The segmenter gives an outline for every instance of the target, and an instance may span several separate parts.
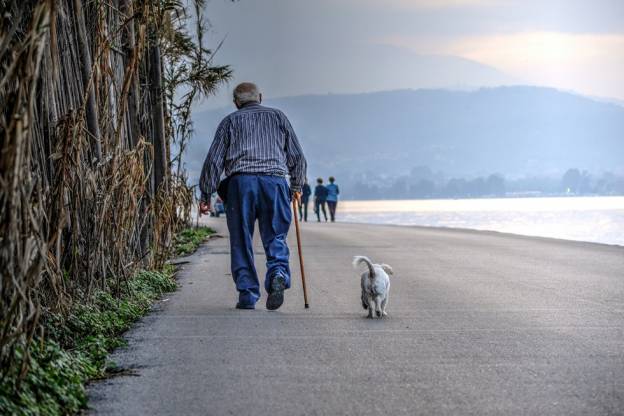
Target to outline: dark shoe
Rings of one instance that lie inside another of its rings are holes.
[[[243,304],[239,302],[236,305],[236,309],[252,310],[255,309],[255,305],[249,304]]]
[[[279,308],[283,303],[284,298],[285,282],[285,278],[280,274],[276,274],[272,279],[270,285],[270,292],[267,299],[266,306],[267,310],[275,310]]]

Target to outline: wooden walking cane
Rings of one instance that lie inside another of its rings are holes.
[[[297,205],[297,201],[300,196],[295,196],[292,200],[294,216],[295,216],[295,223],[297,243],[299,259],[301,274],[303,290],[304,298],[304,305],[306,309],[310,307],[309,306],[307,295],[307,290],[305,278],[304,264],[301,245],[300,229],[299,224]]]

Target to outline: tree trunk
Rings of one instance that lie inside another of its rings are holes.
[[[154,156],[154,190],[157,194],[161,186],[166,186],[166,168],[167,170],[165,129],[162,80],[161,63],[160,46],[156,37],[153,33],[150,38],[149,55],[149,80],[152,118],[152,141]]]
[[[128,108],[127,117],[128,144],[131,148],[135,148],[138,142],[140,136],[138,118],[138,78],[136,73],[133,73],[133,76],[128,94],[128,100],[127,104]],[[119,4],[120,10],[126,17],[131,19],[127,23],[122,36],[125,56],[124,61],[124,65],[128,67],[134,64],[133,60],[136,45],[135,38],[134,18],[131,18],[134,13],[131,1],[125,0],[120,0]]]
[[[92,85],[90,86],[92,74],[92,64],[91,55],[89,47],[84,15],[82,8],[81,0],[74,0],[73,5],[73,9],[76,28],[76,36],[78,43],[78,47],[82,56],[81,72],[83,84],[84,93],[86,93],[86,119],[87,129],[90,135],[90,141],[93,154],[97,161],[101,160],[102,154],[97,110],[94,89]]]

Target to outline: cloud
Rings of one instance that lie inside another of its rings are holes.
[[[212,48],[227,35],[226,40],[214,63],[234,65],[236,80],[261,79],[259,72],[266,66],[272,91],[287,96],[295,92],[286,88],[295,76],[303,79],[312,67],[319,84],[314,84],[319,93],[335,90],[335,69],[374,65],[379,76],[388,78],[395,86],[414,87],[415,70],[410,77],[399,76],[394,69],[401,61],[380,59],[379,55],[360,53],[375,44],[402,46],[421,54],[455,55],[491,66],[528,84],[547,85],[588,94],[624,98],[623,58],[624,16],[624,0],[392,0],[273,0],[232,2],[221,0],[207,3],[207,14],[214,23],[208,39]],[[221,103],[229,104],[230,94],[224,92]],[[359,71],[354,71],[354,79],[368,81],[367,77],[358,76]],[[448,70],[447,65],[440,64],[438,74]],[[298,68],[304,62],[315,63]]]
[[[371,31],[381,22],[385,30],[404,35],[415,34],[479,34],[510,33],[526,31],[540,31],[582,33],[624,33],[624,1],[619,0],[477,0],[323,0],[317,0],[341,5],[342,10],[350,9],[352,17],[349,22],[363,13],[371,24]]]
[[[528,32],[509,34],[453,37],[449,36],[419,36],[415,37],[391,36],[378,40],[382,43],[405,47],[419,53],[433,53],[459,56],[492,66],[530,83],[574,90],[591,95],[624,97],[624,35],[594,34],[577,34],[554,32]]]
[[[347,0],[347,2],[354,4],[370,6],[378,6],[383,3],[383,8],[390,7],[392,8],[397,7],[414,10],[421,9],[443,9],[461,7],[472,7],[487,6],[504,4],[509,2],[509,0],[385,0],[382,2],[378,0]]]
[[[527,67],[545,65],[577,65],[593,60],[603,60],[613,57],[622,56],[624,52],[624,35],[573,34],[550,32],[533,32],[506,35],[467,37],[451,45],[450,49],[454,53],[469,58],[484,62],[496,62],[500,65],[520,71]]]

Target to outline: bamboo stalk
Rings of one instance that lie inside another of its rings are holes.
[[[162,12],[162,3],[127,0],[94,3],[81,0],[39,0],[20,2],[4,1],[3,15],[11,20],[7,27],[0,26],[0,234],[0,308],[3,312],[0,327],[0,379],[10,373],[26,374],[29,343],[42,328],[38,317],[66,313],[73,301],[91,302],[90,294],[97,288],[118,295],[138,266],[157,267],[164,261],[170,248],[172,234],[189,223],[193,192],[186,182],[183,169],[174,176],[171,171],[169,148],[175,124],[185,138],[190,137],[190,109],[195,99],[213,91],[229,74],[227,68],[208,67],[209,54],[205,49],[194,47],[192,36],[185,31],[186,13],[168,13],[177,23],[155,29]],[[174,102],[178,88],[190,88],[193,92],[184,103]],[[170,91],[171,109],[183,108],[185,113],[165,114],[166,103],[165,90]],[[175,63],[184,62],[194,73],[181,73]],[[17,360],[15,352],[18,348],[24,351],[25,360]],[[147,27],[152,28],[148,46]],[[158,178],[158,189],[151,183]]]
[[[76,37],[82,59],[81,70],[84,94],[86,97],[85,110],[86,114],[87,128],[90,135],[90,141],[95,158],[98,162],[102,157],[102,148],[100,138],[100,132],[98,120],[98,114],[96,106],[94,89],[92,87],[92,65],[91,54],[88,43],[84,14],[82,7],[81,0],[73,0],[73,9],[76,28]]]

